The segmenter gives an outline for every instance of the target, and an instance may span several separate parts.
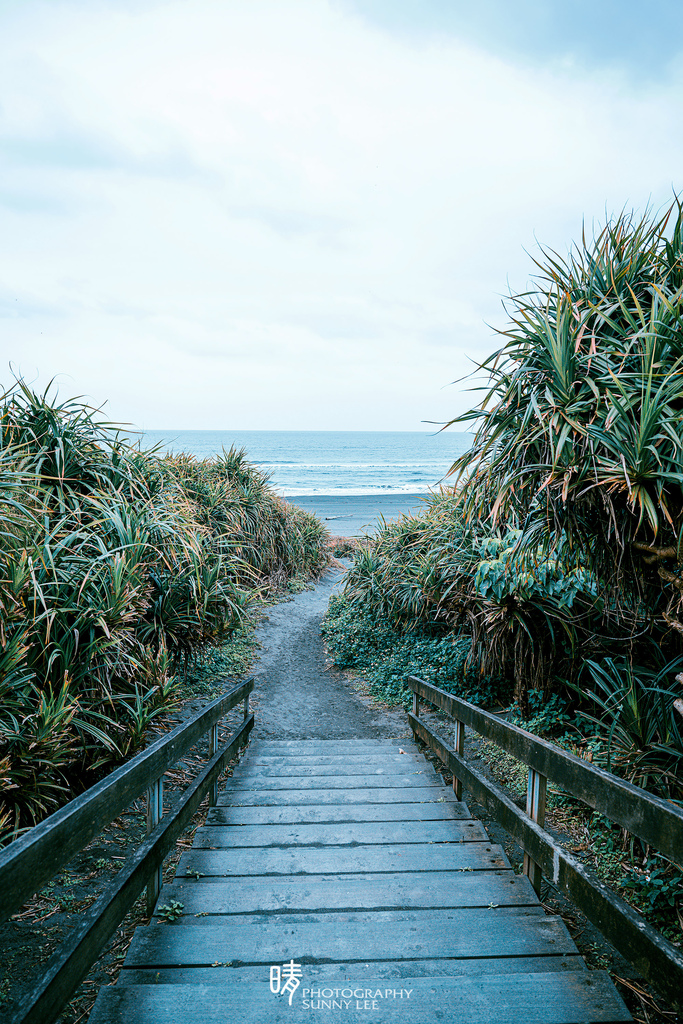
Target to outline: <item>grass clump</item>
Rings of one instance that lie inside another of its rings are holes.
[[[354,558],[356,554],[363,546],[363,541],[355,537],[338,537],[332,536],[328,542],[328,549],[334,558]]]

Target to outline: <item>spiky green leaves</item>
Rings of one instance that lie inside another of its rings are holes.
[[[324,562],[325,529],[316,518],[286,504],[271,491],[265,477],[249,465],[244,452],[226,452],[220,459],[198,462],[189,456],[164,459],[129,445],[91,409],[76,401],[57,404],[48,394],[36,395],[20,381],[0,402],[0,766],[6,812],[0,811],[0,826],[28,827],[64,800],[76,774],[83,777],[108,758],[129,754],[139,744],[150,721],[171,701],[177,670],[210,645],[226,642],[245,618],[252,596],[274,576],[287,577],[308,574]]]
[[[510,299],[511,325],[504,333],[505,344],[480,367],[490,375],[487,395],[479,407],[451,422],[477,422],[474,446],[452,466],[467,521],[515,525],[550,548],[561,542],[575,548],[604,578],[616,572],[624,586],[623,568],[633,570],[632,542],[677,544],[683,520],[683,218],[679,203],[675,203],[663,218],[620,216],[610,221],[593,241],[584,241],[564,260],[547,251],[539,263],[538,290]]]

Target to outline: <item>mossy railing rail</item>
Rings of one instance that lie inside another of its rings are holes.
[[[457,798],[465,787],[525,850],[524,869],[538,892],[542,873],[575,904],[627,960],[681,1012],[683,1008],[683,954],[612,890],[588,873],[584,865],[543,829],[547,779],[653,847],[666,858],[679,866],[683,861],[683,810],[675,804],[657,797],[449,693],[412,676],[406,682],[413,691],[413,711],[408,715],[413,732],[440,757],[452,773]],[[526,813],[464,758],[465,726],[493,742],[529,767]],[[437,706],[454,720],[454,742],[451,748],[419,715],[419,699]]]
[[[64,806],[0,852],[0,913],[4,921],[61,869],[129,805],[147,791],[148,836],[126,862],[105,891],[66,938],[47,965],[45,974],[18,1007],[11,1024],[50,1024],[61,1011],[146,885],[148,889],[148,910],[158,895],[163,861],[187,827],[206,794],[215,803],[218,778],[229,761],[247,741],[255,719],[249,710],[249,697],[254,685],[252,678],[216,700],[75,799]],[[163,776],[185,753],[209,732],[209,760],[172,809],[163,816]],[[243,700],[244,720],[223,745],[218,746],[219,720]]]

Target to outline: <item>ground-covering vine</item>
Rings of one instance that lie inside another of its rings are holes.
[[[475,701],[490,704],[510,697],[510,692],[503,679],[482,675],[468,659],[472,640],[465,634],[455,637],[440,630],[431,630],[427,628],[401,629],[385,619],[378,619],[371,611],[355,605],[345,596],[332,597],[322,625],[322,633],[333,655],[334,664],[339,668],[352,670],[366,681],[370,695],[391,705],[400,704],[407,708],[412,700],[412,692],[405,685],[406,675],[417,675],[449,691]]]

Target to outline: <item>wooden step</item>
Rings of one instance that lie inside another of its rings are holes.
[[[307,982],[315,982],[320,985],[338,984],[343,980],[353,978],[355,983],[394,981],[411,978],[457,978],[469,975],[504,974],[530,974],[547,972],[586,971],[585,961],[576,953],[557,956],[513,957],[470,960],[432,960],[418,959],[407,961],[374,961],[369,964],[357,963],[305,964],[305,975]],[[122,968],[117,984],[172,984],[245,985],[264,981],[264,965],[241,966],[237,967],[217,963],[208,967]]]
[[[225,826],[232,825],[343,822],[362,822],[466,820],[472,818],[465,803],[445,799],[442,802],[353,804],[321,804],[278,806],[218,806],[210,809],[207,818],[207,826]]]
[[[297,777],[293,779],[275,774],[263,775],[246,775],[227,782],[225,793],[264,789],[269,790],[280,788],[296,788],[299,793],[312,789],[354,789],[365,790],[371,788],[384,788],[403,789],[433,785],[439,788],[445,788],[442,781],[431,768],[418,768],[411,773],[374,775],[362,774],[354,775],[332,774],[326,773],[322,775]]]
[[[428,762],[422,754],[407,751],[403,754],[393,753],[380,754],[367,751],[361,754],[335,755],[320,754],[316,755],[265,755],[252,751],[244,758],[239,767],[250,767],[286,764],[291,765],[314,765],[323,764],[338,767],[343,767],[356,764],[365,765],[380,765],[389,764],[404,765],[410,763],[424,764]]]
[[[184,912],[178,923],[194,923],[196,914],[217,915],[283,911],[306,911],[426,908],[537,906],[537,898],[527,877],[504,870],[481,872],[432,872],[372,873],[340,876],[254,876],[229,880],[212,877],[212,884],[198,884],[203,879],[177,877],[175,881],[164,886],[158,903],[163,906],[173,900],[183,904]]]
[[[347,805],[353,804],[388,803],[393,804],[411,802],[415,803],[456,801],[452,788],[441,785],[428,786],[424,785],[401,788],[394,787],[372,788],[357,788],[353,787],[320,789],[315,787],[305,790],[294,788],[277,787],[273,789],[256,787],[252,789],[235,786],[226,787],[219,796],[217,805],[252,806],[282,806],[286,805],[327,804]]]
[[[357,986],[351,966],[347,977],[327,989],[317,983],[307,984],[305,972],[289,1006],[286,997],[272,994],[268,981],[246,985],[128,985],[102,988],[89,1024],[168,1024],[172,1021],[187,1024],[225,1024],[226,1020],[247,1024],[283,1024],[315,1019],[345,1024],[425,1024],[429,1020],[469,1024],[576,1024],[580,1022],[612,1022],[632,1020],[605,972],[568,971],[555,973],[519,974],[512,973],[469,975],[450,978],[406,978],[390,986],[384,979],[368,980]],[[327,991],[332,997],[320,1005]],[[351,991],[351,997],[343,1000],[343,993]]]
[[[359,763],[349,763],[343,759],[341,764],[332,764],[314,759],[309,759],[309,763],[302,764],[297,761],[292,764],[289,758],[263,765],[244,764],[234,769],[232,777],[235,780],[275,777],[281,778],[325,776],[333,778],[340,773],[347,777],[354,776],[389,776],[421,773],[431,778],[437,778],[437,774],[429,763],[423,759],[408,757],[401,757],[395,760],[370,761],[361,759]]]
[[[323,756],[352,754],[357,756],[365,752],[372,754],[399,754],[401,750],[415,754],[419,753],[418,747],[410,737],[387,740],[360,739],[356,740],[289,740],[285,741],[265,740],[254,740],[249,745],[247,757],[255,755],[278,756],[324,755]]]
[[[488,836],[479,821],[447,821],[378,823],[378,822],[307,824],[267,824],[225,827],[221,826],[203,828],[196,834],[194,849],[262,848],[302,846],[346,846],[390,844],[487,842]]]
[[[560,917],[546,915],[527,877],[515,875],[501,847],[489,841],[484,830],[408,738],[384,740],[255,741],[178,865],[176,879],[162,889],[155,917],[148,927],[137,929],[116,986],[101,989],[89,1024],[224,1024],[229,1021],[252,1024],[316,1021],[340,1024],[572,1024],[632,1020],[607,975],[588,971]],[[269,990],[270,968],[291,962],[300,965],[302,977],[291,1002]],[[173,900],[183,905],[182,917],[168,925],[159,908]]]
[[[511,867],[501,847],[495,844],[471,842],[465,843],[370,845],[351,847],[325,847],[255,848],[250,850],[248,857],[242,849],[192,849],[183,854],[179,863],[178,874],[187,874],[198,871],[203,875],[228,876],[314,874],[411,871],[492,870]]]
[[[151,923],[148,927],[137,929],[126,957],[126,966],[209,966],[214,962],[246,964],[284,963],[292,958],[339,962],[424,958],[476,958],[567,954],[574,950],[573,944],[562,919],[544,914],[542,906],[519,908],[499,908],[483,911],[478,908],[288,914],[238,915],[230,917],[229,927],[213,918],[192,918],[193,924],[185,925]]]

